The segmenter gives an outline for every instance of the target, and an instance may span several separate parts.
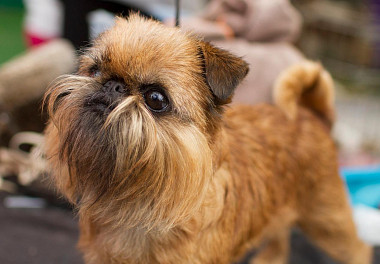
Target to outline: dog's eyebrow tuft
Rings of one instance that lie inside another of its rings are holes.
[[[81,56],[86,57],[93,61],[93,64],[98,66],[100,65],[102,60],[101,59],[98,55],[99,54],[90,53],[92,52],[88,52],[83,55]]]
[[[107,47],[101,55],[101,61],[105,62],[109,62],[107,63],[111,62],[111,56],[110,56],[112,52],[111,51],[109,47]]]
[[[140,92],[144,92],[151,89],[157,89],[165,91],[167,90],[166,87],[159,83],[144,83],[139,86],[139,88]]]
[[[203,75],[204,80],[206,80],[206,65],[205,56],[201,47],[199,46],[197,47],[198,51],[198,54],[197,54],[199,58],[201,61],[202,73],[202,77]],[[206,81],[207,85],[209,84]]]
[[[97,56],[95,55],[96,56],[91,56],[91,58],[93,59],[95,66],[96,64],[99,68],[99,64],[100,65],[102,60]]]
[[[88,69],[89,72],[93,73],[97,71],[101,68],[101,64],[102,60],[101,59],[98,55],[89,53],[90,54],[86,54],[93,62],[94,63],[90,63],[87,69]]]

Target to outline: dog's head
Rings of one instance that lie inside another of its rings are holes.
[[[79,208],[98,219],[118,215],[120,221],[125,220],[132,226],[140,225],[173,224],[187,217],[198,208],[215,168],[213,164],[213,151],[214,139],[221,125],[222,106],[230,101],[235,88],[248,72],[248,66],[243,60],[211,45],[177,28],[168,28],[155,21],[143,19],[137,15],[132,15],[127,19],[118,18],[114,27],[101,35],[81,58],[79,72],[74,75],[63,76],[53,83],[45,97],[50,120],[46,133],[46,150],[58,188],[74,203],[80,200]]]

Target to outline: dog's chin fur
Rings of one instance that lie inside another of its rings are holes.
[[[345,263],[369,263],[370,251],[357,237],[342,183],[338,175],[334,145],[329,136],[329,128],[333,119],[331,79],[321,66],[312,62],[289,69],[276,84],[276,100],[280,106],[234,107],[224,112],[225,105],[230,101],[235,88],[248,72],[248,66],[243,60],[198,39],[175,28],[166,28],[161,24],[133,15],[127,20],[119,18],[114,27],[100,36],[82,57],[78,74],[60,77],[50,88],[45,98],[50,121],[46,130],[46,152],[56,187],[77,207],[80,222],[81,234],[79,245],[87,263],[227,263],[238,260],[252,246],[258,246],[265,239],[268,247],[255,259],[261,263],[284,263],[286,259],[289,227],[297,224],[333,257]],[[158,86],[166,92],[170,106],[160,113],[148,108],[143,94],[145,87]],[[115,80],[123,86],[123,92],[114,98],[102,91],[109,80]],[[295,107],[296,101],[302,101],[304,107]],[[304,74],[308,76],[306,83],[301,80]],[[296,86],[291,78],[296,78]],[[307,99],[301,100],[306,93]]]

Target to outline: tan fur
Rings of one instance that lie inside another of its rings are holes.
[[[291,227],[297,225],[331,256],[344,263],[359,264],[370,264],[371,250],[358,239],[342,182],[338,174],[335,148],[325,124],[309,110],[299,105],[292,120],[286,117],[287,107],[280,108],[270,105],[226,107],[236,86],[248,71],[247,64],[242,60],[175,28],[167,28],[158,23],[133,15],[127,20],[119,19],[114,27],[96,40],[93,47],[83,55],[78,75],[65,76],[56,81],[48,91],[45,100],[50,116],[50,121],[46,131],[46,150],[56,186],[78,209],[81,233],[79,244],[87,264],[169,263],[230,263],[239,259],[251,248],[266,245],[253,263],[285,263],[288,255],[288,234]],[[155,113],[147,108],[144,90],[159,85],[168,96],[171,107],[161,113]],[[97,98],[111,96],[102,90],[107,80],[116,80],[123,85],[123,93],[100,113]],[[312,75],[310,84],[316,80],[321,72]]]
[[[334,122],[334,96],[333,81],[329,73],[318,63],[308,61],[304,61],[285,70],[277,79],[274,86],[274,101],[285,113],[289,118],[293,120],[296,118],[298,110],[298,105],[302,105],[307,107],[312,110],[322,118],[330,125]]]

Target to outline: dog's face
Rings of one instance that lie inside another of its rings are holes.
[[[234,89],[248,71],[247,64],[243,60],[210,45],[176,28],[167,28],[157,22],[143,19],[133,14],[128,20],[119,18],[112,29],[102,34],[82,57],[78,74],[61,77],[53,84],[46,95],[50,121],[46,134],[46,147],[57,185],[72,202],[79,202],[79,208],[95,219],[119,216],[119,222],[125,220],[132,226],[140,225],[150,227],[161,224],[167,226],[184,219],[197,209],[213,173],[213,151],[214,139],[220,125],[223,105],[230,101]]]

